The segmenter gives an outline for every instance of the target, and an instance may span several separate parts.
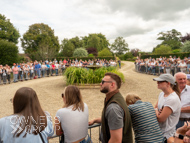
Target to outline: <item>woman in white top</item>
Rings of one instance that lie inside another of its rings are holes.
[[[56,114],[55,123],[55,127],[56,133],[57,135],[61,135],[64,134],[64,138],[66,143],[76,143],[83,142],[88,134],[88,106],[82,101],[82,97],[79,89],[75,86],[68,86],[65,91],[65,94],[62,94],[64,105],[64,107],[58,110]]]
[[[161,89],[162,91],[159,96],[159,97],[158,101],[155,107],[157,118],[158,121],[164,137],[166,138],[165,142],[169,142],[169,143],[174,141],[173,135],[174,135],[176,128],[176,124],[177,124],[179,119],[181,106],[180,99],[180,91],[176,82],[175,81],[174,77],[170,74],[163,74],[158,77],[159,78],[155,78],[152,80],[157,81],[158,87],[158,89]]]

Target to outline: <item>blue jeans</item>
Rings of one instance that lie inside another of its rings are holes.
[[[87,135],[87,137],[83,140],[79,143],[93,143],[89,135]]]
[[[18,80],[18,74],[14,74],[14,82],[17,82]]]
[[[183,121],[179,120],[177,126],[176,124],[176,129],[177,129],[183,126],[186,121]]]
[[[56,73],[56,77],[58,74],[58,69],[55,69]]]
[[[37,72],[38,77],[41,77],[41,70],[39,69],[36,70]]]
[[[44,78],[45,74],[45,69],[42,69],[42,75]]]

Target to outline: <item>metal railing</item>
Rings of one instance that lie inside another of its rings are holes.
[[[88,127],[89,134],[91,139],[92,139],[92,132],[90,131],[94,128],[97,128],[98,126],[99,130],[99,136],[100,136],[100,128],[101,124],[99,123],[89,126]],[[59,138],[59,143],[61,140],[61,138],[62,136],[53,135],[53,136],[48,138],[48,142],[50,139],[56,138]],[[98,142],[100,143],[100,141]],[[63,137],[64,137],[65,136],[63,136]],[[99,138],[100,138],[100,137],[99,137]]]
[[[61,68],[53,70],[51,69],[44,69],[46,70],[41,69],[40,72],[40,78],[42,78],[52,76],[59,76],[63,74],[65,70],[65,68]],[[38,75],[37,71],[33,70],[32,73],[30,70],[26,72],[24,71],[19,72],[21,71],[19,71],[17,75],[17,81],[25,81],[34,79],[35,75],[38,79]],[[10,75],[6,74],[5,76],[2,74],[0,74],[0,85],[2,84],[6,84],[14,82],[14,75],[12,72]]]
[[[141,65],[135,64],[135,69],[137,72],[149,74],[155,75],[159,75],[163,73],[168,73],[173,75],[174,77],[175,73],[180,72],[189,73],[190,71],[189,67],[188,69],[187,67],[186,69],[182,71],[180,67],[169,67],[155,66]]]

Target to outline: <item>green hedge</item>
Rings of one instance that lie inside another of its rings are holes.
[[[57,57],[58,62],[61,58],[62,60],[67,59],[65,60],[69,59],[73,60],[74,59],[75,60],[77,58],[78,60],[82,59],[83,61],[87,60],[91,59],[89,60],[96,59],[102,59],[111,60],[109,59],[115,60],[115,58],[116,57],[112,56],[103,57],[98,56],[96,57]]]
[[[105,73],[110,72],[114,73],[118,75],[119,75],[123,82],[125,81],[124,79],[124,75],[120,72],[118,71],[116,67],[103,67],[98,69],[94,71],[92,69],[88,69],[88,70],[85,68],[70,67],[68,68],[67,68],[64,74],[66,77],[67,84],[89,84],[100,83],[105,74]]]
[[[187,53],[178,53],[164,54],[149,54],[141,55],[141,59],[144,59],[152,57],[153,58],[159,58],[160,56],[169,58],[169,56],[175,57],[173,56],[180,57],[182,59],[184,59],[184,57],[189,57],[190,56],[190,52]]]

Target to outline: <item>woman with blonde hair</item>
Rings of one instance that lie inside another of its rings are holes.
[[[13,100],[13,108],[14,114],[0,119],[0,142],[7,143],[40,143],[38,142],[46,143],[49,141],[46,139],[54,134],[52,122],[50,116],[48,112],[44,112],[41,107],[36,93],[32,88],[27,87],[23,87],[19,89],[18,89],[15,94]]]
[[[82,97],[80,91],[76,86],[71,86],[70,84],[65,90],[65,92],[62,96],[64,104],[63,108],[59,109],[56,114],[55,122],[55,126],[56,134],[59,135],[64,135],[64,139],[66,143],[81,143],[86,142],[85,136],[86,137],[88,137],[88,105],[83,102]]]
[[[140,97],[137,95],[132,93],[128,93],[126,97],[126,102],[128,106],[129,111],[131,116],[133,127],[133,128],[135,135],[135,142],[152,143],[159,143],[163,142],[164,139],[158,123],[155,112],[154,108],[150,102],[142,102]]]

